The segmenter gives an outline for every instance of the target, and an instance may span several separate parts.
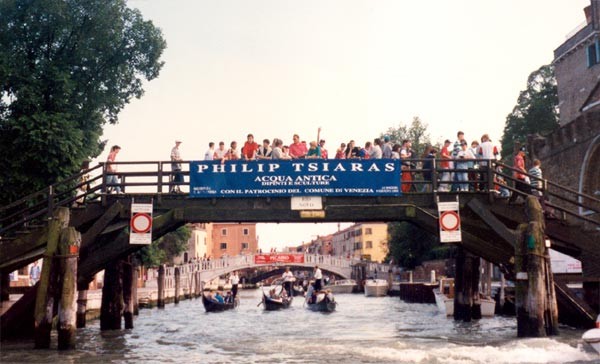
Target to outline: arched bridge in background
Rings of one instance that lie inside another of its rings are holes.
[[[46,249],[48,220],[60,206],[71,208],[69,224],[82,234],[78,272],[78,285],[85,288],[96,273],[104,269],[108,263],[128,256],[144,246],[129,244],[129,222],[132,202],[152,202],[154,211],[152,232],[154,240],[187,223],[196,222],[299,222],[308,223],[331,222],[379,222],[406,221],[434,235],[439,235],[437,201],[459,201],[462,227],[462,249],[497,265],[503,266],[510,275],[514,258],[515,228],[527,220],[523,208],[518,205],[510,205],[496,193],[501,178],[509,182],[501,187],[514,192],[512,168],[495,161],[485,161],[491,167],[477,172],[479,179],[466,182],[479,187],[475,192],[442,192],[438,181],[442,173],[466,171],[442,169],[435,160],[431,169],[413,167],[410,171],[413,175],[409,190],[400,196],[322,196],[322,208],[319,212],[291,210],[291,197],[264,197],[253,195],[229,198],[191,198],[186,194],[168,193],[172,183],[171,162],[122,162],[118,164],[123,194],[107,194],[107,172],[104,163],[0,208],[0,272],[4,283],[10,272],[42,257]],[[552,248],[582,261],[584,278],[593,281],[600,281],[600,200],[542,179],[541,191],[547,199],[546,206],[554,210],[555,216],[546,220],[546,233],[552,241]],[[20,320],[25,315],[31,315],[36,290],[34,286],[18,303],[1,317],[3,331]],[[232,271],[229,267],[215,267],[207,277]],[[347,266],[332,267],[331,272],[347,277]],[[92,176],[87,182],[80,182],[84,174]],[[77,200],[85,201],[76,207],[71,207]],[[423,160],[413,160],[414,165],[422,165]],[[83,192],[80,188],[89,184],[90,188]],[[420,177],[431,173],[430,180]],[[189,170],[182,170],[182,174],[189,176]],[[581,209],[587,211],[585,215],[580,214]]]

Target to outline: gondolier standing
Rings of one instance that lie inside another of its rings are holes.
[[[295,278],[289,267],[286,267],[285,271],[282,276],[283,282],[283,286],[287,293],[288,297],[292,297],[292,283],[294,282]]]
[[[239,277],[236,270],[230,275],[229,279],[232,286],[232,291],[233,301],[235,301],[237,294],[238,291]]]
[[[322,277],[323,279],[322,273],[318,266],[315,266],[315,268],[313,276],[315,280],[315,291],[319,292],[322,288]]]

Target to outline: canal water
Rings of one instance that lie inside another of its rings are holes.
[[[289,310],[268,312],[257,306],[261,296],[260,290],[240,291],[241,305],[236,310],[219,313],[205,313],[200,299],[182,301],[177,307],[171,304],[164,309],[144,309],[136,319],[134,329],[100,333],[98,321],[90,322],[87,328],[78,331],[77,350],[59,353],[55,349],[34,351],[32,342],[5,342],[1,344],[0,363],[245,363],[450,363],[454,364],[483,363],[600,363],[600,358],[580,340],[583,331],[562,327],[560,337],[549,339],[516,339],[516,322],[514,318],[497,317],[470,323],[457,323],[438,313],[435,305],[403,303],[398,297],[368,298],[358,294],[336,296],[338,307],[336,312],[328,314],[305,310],[302,298],[296,298]]]

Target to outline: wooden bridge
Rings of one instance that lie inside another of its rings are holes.
[[[484,161],[491,167],[472,172],[479,178],[466,182],[479,188],[474,192],[441,192],[438,180],[442,173],[467,171],[442,169],[435,160],[431,169],[415,167],[410,171],[413,175],[409,191],[399,196],[322,196],[322,209],[319,213],[291,210],[291,197],[258,197],[254,195],[231,198],[191,198],[186,194],[169,193],[172,182],[171,162],[118,162],[120,185],[125,194],[108,194],[106,165],[102,164],[0,208],[0,272],[3,290],[8,286],[8,273],[42,257],[46,253],[51,224],[59,208],[70,208],[68,225],[81,233],[77,279],[78,288],[85,289],[95,274],[143,247],[138,245],[129,245],[130,202],[152,202],[154,209],[152,234],[155,239],[189,222],[316,222],[407,221],[435,235],[439,233],[437,201],[453,201],[459,198],[462,227],[462,249],[502,267],[509,277],[514,277],[516,227],[527,220],[522,205],[510,205],[496,193],[500,177],[509,183],[501,186],[515,193],[511,167],[495,161]],[[582,261],[584,281],[600,283],[600,200],[545,180],[541,180],[546,208],[554,210],[554,214],[546,219],[545,233],[552,242],[552,248]],[[36,287],[33,287],[23,298],[1,317],[1,332],[6,333],[25,322],[32,324]],[[593,312],[589,305],[566,292],[566,300],[577,304],[584,311]],[[413,165],[420,166],[424,160],[411,160]],[[432,177],[428,180],[421,178],[424,173],[430,173]],[[81,182],[85,175],[92,176],[88,181]],[[80,190],[83,185],[91,186],[85,191]],[[183,170],[183,174],[189,177],[189,170]]]

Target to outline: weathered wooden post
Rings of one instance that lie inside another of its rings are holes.
[[[50,344],[50,336],[54,311],[54,299],[56,292],[56,265],[54,261],[54,257],[57,249],[61,230],[69,225],[70,213],[68,208],[61,207],[56,209],[51,220],[49,222],[48,226],[46,251],[44,255],[44,259],[36,296],[34,323],[35,335],[34,333],[35,348],[49,348]]]
[[[133,268],[131,263],[123,261],[122,263],[123,269],[123,297],[124,307],[123,316],[125,325],[125,329],[133,329],[133,312],[134,310],[132,290],[133,282]]]
[[[139,273],[140,265],[139,267],[135,261],[133,266],[132,287],[132,292],[133,310],[133,314],[137,316],[138,314],[139,316],[139,309],[138,288]]]
[[[545,243],[545,224],[542,209],[537,198],[529,196],[525,205],[528,223],[519,224],[515,253],[515,262],[516,278],[515,293],[517,317],[517,332],[519,337],[541,337],[558,334],[557,325],[557,308],[549,257]]]
[[[160,308],[164,308],[165,306],[165,265],[163,264],[159,266],[158,272],[158,276],[157,280],[158,290],[157,307]]]
[[[9,272],[5,272],[5,273],[0,272],[0,301],[4,302],[5,301],[9,301],[9,294],[10,280],[10,276]]]
[[[180,278],[181,276],[179,267],[175,267],[174,270],[175,287],[174,298],[174,303],[177,304],[179,303],[180,289]]]
[[[459,250],[456,261],[455,294],[454,299],[454,319],[468,322],[474,319],[481,318],[479,295],[478,291],[479,279],[479,259],[459,248]]]
[[[77,304],[77,308],[76,327],[79,328],[86,328],[86,322],[87,300],[87,296],[88,292],[87,288],[79,287],[78,294]]]
[[[124,305],[123,300],[122,266],[120,261],[110,261],[105,268],[104,281],[102,292],[102,300],[100,320],[100,328],[102,331],[107,330],[117,330],[121,329],[121,319]]]
[[[81,242],[81,234],[72,227],[70,227],[62,230],[58,249],[61,260],[60,269],[61,291],[59,304],[58,317],[58,350],[64,350],[73,349],[75,346],[75,340],[77,304],[77,271],[78,265],[79,249]]]

